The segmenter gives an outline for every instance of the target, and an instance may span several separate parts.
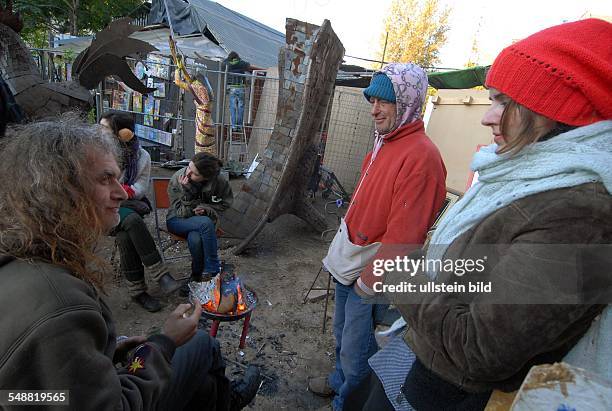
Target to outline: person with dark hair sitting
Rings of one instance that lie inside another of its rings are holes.
[[[161,309],[160,301],[148,293],[143,268],[147,267],[164,294],[169,294],[180,288],[181,284],[173,278],[156,247],[155,243],[142,217],[151,211],[151,207],[146,195],[149,188],[151,162],[149,153],[140,146],[138,137],[134,134],[135,124],[131,114],[115,111],[109,111],[101,117],[100,124],[110,130],[121,146],[122,170],[120,181],[128,196],[127,200],[122,202],[119,210],[120,222],[111,233],[116,236],[120,257],[120,270],[126,278],[128,283],[128,292],[132,299],[148,311],[155,312]]]
[[[191,277],[192,281],[207,281],[219,273],[221,269],[218,254],[216,227],[219,218],[218,213],[222,212],[230,207],[233,201],[233,193],[228,181],[219,174],[223,164],[218,158],[208,153],[196,153],[188,166],[176,172],[172,177],[168,187],[168,192],[171,205],[167,214],[167,228],[171,233],[187,238],[188,245],[192,258],[192,270]]]

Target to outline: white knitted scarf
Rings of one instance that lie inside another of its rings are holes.
[[[454,240],[493,212],[519,199],[542,192],[562,188],[571,187],[590,182],[602,182],[608,191],[612,194],[612,121],[607,120],[574,129],[545,141],[532,144],[511,157],[507,154],[499,155],[494,152],[499,148],[495,144],[484,147],[474,155],[471,168],[479,173],[478,181],[451,209],[440,223],[433,236],[427,255],[427,259],[441,259],[449,246]],[[427,273],[434,277],[436,273]]]

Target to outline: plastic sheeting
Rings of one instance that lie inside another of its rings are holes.
[[[243,15],[226,8],[219,4],[208,0],[190,0],[186,3],[182,0],[153,0],[147,24],[162,24],[171,25],[177,35],[202,34],[225,51],[225,56],[231,51],[236,51],[243,59],[258,67],[265,68],[277,66],[279,49],[285,45],[285,35],[273,29]],[[168,24],[166,5],[170,16],[171,24]]]
[[[193,36],[176,38],[177,44],[183,54],[194,59],[196,58],[195,52],[203,56],[207,56],[213,60],[217,60],[224,59],[227,55],[225,50],[210,40],[201,35],[195,35]],[[130,37],[147,42],[157,48],[162,55],[169,56],[170,54],[168,40],[170,32],[169,29],[162,28],[152,30],[135,32]],[[64,40],[60,41],[61,45],[53,49],[53,51],[65,51],[70,50],[77,54],[87,47],[91,44],[91,36]]]
[[[429,84],[436,89],[467,89],[484,85],[487,69],[488,71],[489,66],[479,66],[462,70],[446,72],[429,73],[428,76]]]

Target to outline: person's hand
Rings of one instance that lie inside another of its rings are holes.
[[[127,359],[127,355],[130,350],[147,341],[145,336],[132,336],[117,343],[113,359],[113,363],[123,362]]]
[[[186,174],[180,177],[179,178],[179,183],[184,186],[187,187],[191,186],[190,185],[190,181],[189,177]]]
[[[218,215],[216,211],[210,207],[201,205],[198,205],[197,207],[193,209],[194,214],[202,216],[206,216],[210,217],[213,221],[217,221],[218,219]]]
[[[187,312],[192,308],[192,304],[180,304],[170,315],[164,324],[162,329],[162,333],[172,339],[177,347],[181,346],[191,339],[195,335],[202,310],[201,303],[195,298],[194,303],[195,305],[191,314]]]

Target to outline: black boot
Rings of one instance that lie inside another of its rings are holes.
[[[172,293],[181,288],[182,284],[174,279],[168,272],[159,279],[158,283],[160,288],[164,295],[168,295]]]
[[[240,381],[231,381],[231,402],[230,409],[231,411],[240,410],[248,405],[254,398],[259,388],[262,378],[258,367],[251,365],[247,369],[244,376]]]
[[[182,297],[188,297],[190,294],[189,283],[192,282],[200,282],[202,279],[201,274],[194,274],[192,273],[190,278],[189,281],[185,282],[180,288],[179,295]]]
[[[190,293],[190,290],[188,284],[183,284],[180,289],[179,292],[179,296],[184,297],[188,297]]]
[[[157,312],[162,308],[160,303],[158,299],[150,295],[146,292],[143,292],[131,298],[140,305],[146,310],[150,312]]]

